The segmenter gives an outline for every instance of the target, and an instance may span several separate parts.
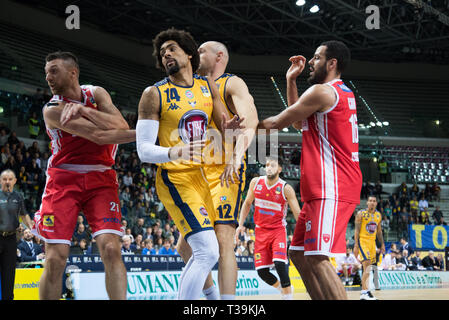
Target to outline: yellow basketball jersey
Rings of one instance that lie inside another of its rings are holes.
[[[376,239],[377,228],[380,227],[381,217],[381,213],[377,211],[373,213],[368,212],[368,210],[364,210],[363,212],[362,210],[362,219],[360,231],[360,238],[374,240]]]
[[[188,143],[194,139],[200,138],[205,139],[207,128],[210,123],[213,109],[213,102],[209,86],[206,78],[198,75],[194,74],[193,79],[193,85],[188,87],[179,86],[171,82],[168,77],[159,82],[154,85],[159,91],[160,97],[160,112],[158,141],[160,146],[167,147],[171,147]],[[158,164],[161,168],[169,170],[183,170],[202,166],[202,163],[182,160],[181,159],[173,162]]]

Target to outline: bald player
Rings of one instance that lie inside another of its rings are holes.
[[[237,275],[237,265],[234,250],[234,238],[235,230],[238,225],[238,216],[241,204],[241,195],[245,185],[246,158],[245,154],[254,136],[258,121],[257,111],[252,97],[245,82],[238,76],[225,72],[229,59],[229,54],[225,45],[216,41],[209,41],[202,44],[199,48],[200,59],[199,74],[214,79],[219,88],[220,95],[230,118],[236,115],[243,120],[241,124],[244,129],[236,138],[235,145],[226,141],[223,148],[209,148],[214,158],[206,164],[205,171],[211,192],[215,210],[215,221],[214,228],[219,244],[219,257],[218,280],[221,300],[231,300],[235,298]],[[218,295],[210,273],[205,284],[203,292],[207,299],[218,299]],[[178,251],[186,262],[190,256],[192,252],[184,240],[180,239]],[[212,130],[217,130],[216,126],[212,121],[211,126]],[[211,142],[208,147],[213,147]]]

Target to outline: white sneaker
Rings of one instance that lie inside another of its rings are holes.
[[[360,300],[379,300],[375,297],[374,297],[370,291],[369,291],[365,293],[361,293],[360,298]]]

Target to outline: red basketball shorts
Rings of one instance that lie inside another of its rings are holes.
[[[330,199],[319,199],[305,202],[298,218],[292,241],[289,250],[299,250],[304,251],[304,255],[321,255],[332,256],[346,252],[346,231],[348,222],[356,207],[356,204],[347,202],[337,201]]]
[[[70,245],[73,234],[75,230],[77,218],[80,212],[84,214],[91,229],[93,238],[100,234],[111,233],[121,236],[123,233],[121,227],[121,214],[118,195],[118,185],[115,171],[111,169],[104,172],[93,171],[86,173],[81,173],[55,168],[49,168],[47,172],[47,180],[40,209],[35,213],[33,233],[48,243],[61,243]]]
[[[255,248],[254,252],[255,262],[255,270],[259,269],[274,266],[274,261],[281,261],[286,263],[288,262],[287,251],[287,237],[285,228],[269,229],[264,228],[256,227],[255,232]]]

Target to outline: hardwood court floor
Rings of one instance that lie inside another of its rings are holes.
[[[433,289],[409,289],[391,290],[387,290],[373,291],[373,294],[380,300],[449,300],[449,288],[435,288]],[[278,295],[269,295],[247,296],[236,297],[236,299],[255,300],[280,300],[281,298],[280,294]],[[294,300],[310,300],[310,296],[305,292],[300,293],[296,292],[294,295]],[[360,300],[360,291],[356,291],[347,291],[349,301],[350,300]]]

